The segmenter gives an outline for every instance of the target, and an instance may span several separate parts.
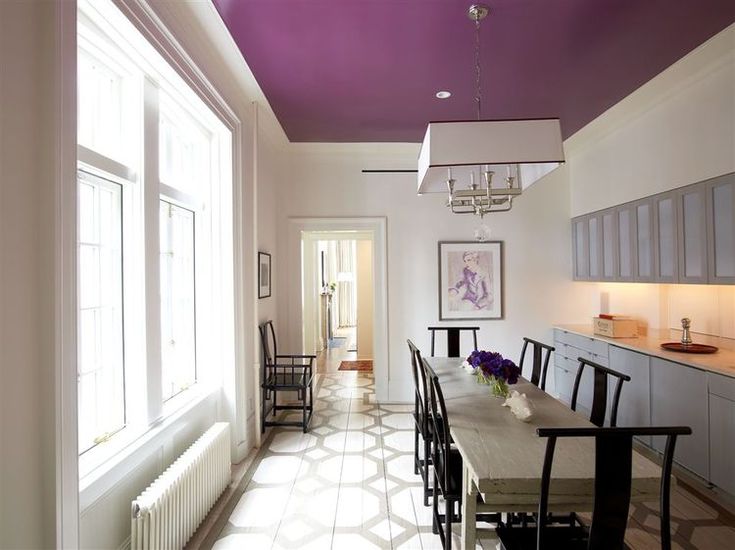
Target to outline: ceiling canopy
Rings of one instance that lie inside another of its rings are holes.
[[[429,121],[475,119],[474,23],[466,16],[470,1],[448,0],[213,0],[291,142],[420,142]],[[487,119],[560,117],[563,138],[569,136],[676,61],[735,21],[734,0],[485,0],[491,11],[482,24],[482,117]],[[438,91],[451,91],[449,99],[436,99]]]

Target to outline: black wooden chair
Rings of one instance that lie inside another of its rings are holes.
[[[593,396],[589,421],[601,428],[605,421],[607,407],[608,389],[608,375],[617,379],[611,405],[610,427],[616,426],[618,406],[623,382],[632,380],[629,376],[578,356],[579,364],[574,384],[570,406],[576,412],[579,389],[582,376],[585,367],[593,368]]]
[[[411,358],[411,364],[415,390],[414,407],[414,473],[422,476],[424,505],[429,506],[429,498],[432,494],[432,489],[429,485],[431,458],[431,447],[432,437],[431,424],[429,418],[429,399],[426,375],[422,361],[421,353],[411,340],[407,340]]]
[[[477,332],[480,327],[463,327],[441,326],[431,326],[427,328],[431,333],[431,356],[435,357],[435,340],[436,332],[441,331],[445,331],[447,334],[447,357],[460,357],[460,336],[463,331],[471,331],[473,339],[473,350],[477,350]]]
[[[313,411],[313,362],[316,355],[278,354],[276,336],[272,321],[268,321],[259,326],[263,352],[261,411],[261,431],[264,432],[267,426],[299,426],[306,434]],[[278,412],[286,410],[298,410],[302,412],[302,421],[285,421],[267,420],[268,414],[272,411],[274,419]],[[278,391],[296,392],[300,404],[278,405],[277,400]],[[267,410],[267,403],[272,395],[273,405]]]
[[[671,549],[670,518],[670,482],[673,457],[677,436],[691,434],[691,427],[600,427],[594,428],[538,428],[537,435],[548,438],[543,465],[537,519],[537,525],[525,526],[499,524],[496,530],[505,550],[552,549],[619,550],[625,548],[624,538],[628,519],[631,496],[633,436],[667,436],[666,445],[663,457],[660,496],[661,549],[667,550]],[[567,437],[595,437],[595,464],[594,503],[591,522],[588,528],[580,522],[573,525],[549,525],[547,520],[553,458],[557,439]]]
[[[545,391],[545,389],[548,365],[551,354],[555,351],[554,347],[532,339],[524,337],[520,360],[518,364],[522,371],[527,350],[530,343],[532,350],[532,368],[530,382]]]
[[[462,480],[463,470],[462,457],[458,450],[452,445],[446,408],[440,384],[438,378],[431,370],[426,361],[421,360],[429,380],[430,392],[430,405],[429,410],[431,422],[432,440],[432,448],[431,457],[434,472],[432,502],[433,532],[439,535],[444,549],[451,550],[452,542],[452,523],[461,519]],[[479,512],[473,520],[496,523],[500,522],[500,513]],[[445,514],[439,514],[439,496],[443,497],[445,504]],[[477,495],[478,503],[482,502],[481,495]]]

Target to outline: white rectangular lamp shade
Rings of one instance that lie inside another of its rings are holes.
[[[459,182],[469,180],[468,173],[479,165],[500,165],[516,164],[520,166],[522,184],[525,188],[563,162],[564,158],[559,119],[461,121],[457,122],[429,122],[420,152],[418,163],[418,193],[446,192],[447,168],[452,167],[453,176]],[[505,168],[501,166],[499,175],[504,175]]]

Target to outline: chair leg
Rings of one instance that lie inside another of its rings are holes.
[[[276,407],[277,403],[277,391],[275,390],[273,390],[273,417],[275,417],[277,413]]]
[[[262,390],[261,395],[261,433],[265,433],[266,410],[267,390]]]
[[[424,467],[423,486],[424,506],[429,506],[429,498],[430,494],[428,481],[429,477],[429,459],[430,447],[429,442],[425,440],[424,443]]]
[[[434,472],[433,479],[433,487],[432,510],[432,534],[439,534],[439,522],[438,497],[436,474]]]
[[[454,501],[450,500],[445,500],[445,525],[444,550],[451,550],[452,544],[452,523],[454,512]]]
[[[304,388],[302,395],[303,396],[302,403],[303,408],[302,413],[303,433],[306,433],[308,428],[307,427],[307,406],[306,395],[306,391]]]
[[[419,454],[419,434],[418,427],[414,424],[414,474],[417,475],[419,474],[419,463],[420,459]]]

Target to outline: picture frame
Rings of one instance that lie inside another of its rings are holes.
[[[439,241],[438,246],[438,264],[439,270],[438,285],[439,319],[443,321],[454,320],[486,320],[503,319],[503,241]]]
[[[272,275],[271,270],[271,254],[263,252],[258,252],[258,298],[261,299],[271,297],[271,279]]]

